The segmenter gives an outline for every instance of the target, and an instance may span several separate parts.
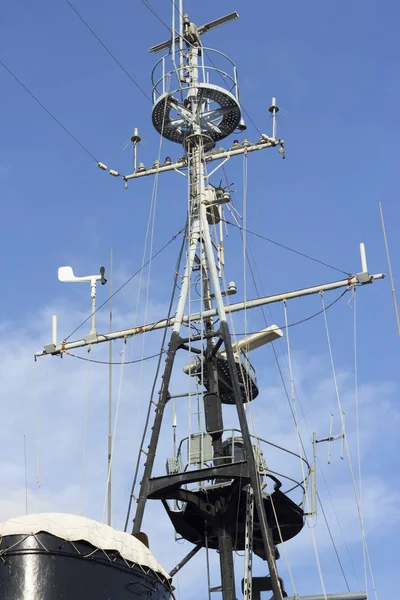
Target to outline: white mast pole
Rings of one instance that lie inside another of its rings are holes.
[[[112,345],[113,341],[110,339],[109,346],[109,394],[108,417],[108,454],[107,469],[108,479],[107,494],[108,498],[107,507],[107,524],[111,527],[112,501],[112,493],[111,470],[112,446]],[[109,324],[110,334],[112,331],[112,280],[113,258],[113,251],[111,247],[110,252],[110,277],[109,281],[110,291],[110,311]]]
[[[184,69],[184,58],[183,53],[184,49],[183,28],[183,0],[179,0],[179,46],[180,62],[179,60],[180,68],[179,72],[180,78],[181,82],[182,81]]]
[[[24,433],[24,461],[25,481],[25,507],[26,515],[28,515],[28,487],[27,468],[27,462],[26,441],[26,437]]]

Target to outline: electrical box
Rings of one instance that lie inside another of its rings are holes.
[[[166,469],[167,475],[171,475],[179,473],[179,466],[177,457],[168,457],[166,463]]]
[[[197,433],[195,434],[191,434],[188,441],[189,445],[189,462],[191,465],[202,466],[205,462],[213,461],[212,443],[212,439],[210,435],[203,433]]]

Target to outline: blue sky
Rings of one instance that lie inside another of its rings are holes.
[[[266,151],[249,157],[248,228],[351,272],[359,271],[358,242],[366,243],[370,272],[387,272],[377,201],[383,202],[395,280],[400,279],[398,224],[399,171],[397,167],[400,85],[397,73],[399,8],[395,2],[262,2],[188,1],[184,7],[199,24],[236,9],[241,20],[208,34],[206,44],[227,53],[237,63],[242,104],[261,131],[272,131],[267,108],[274,95],[282,109],[277,130],[286,143],[287,160],[283,161],[276,152]],[[4,70],[0,67],[0,83],[2,91],[0,169],[3,225],[1,239],[3,292],[1,300],[2,403],[9,428],[2,491],[11,498],[2,504],[2,516],[10,516],[24,493],[20,490],[21,446],[24,432],[28,437],[31,494],[34,498],[34,431],[32,425],[32,351],[48,342],[52,311],[60,316],[60,337],[69,334],[89,308],[88,290],[78,286],[62,286],[56,276],[58,266],[71,263],[78,272],[94,272],[100,264],[108,264],[109,248],[114,247],[116,281],[122,282],[140,266],[152,188],[151,180],[138,180],[125,191],[121,182],[98,170],[95,164]],[[86,29],[64,0],[31,2],[8,3],[0,27],[0,58],[98,160],[123,173],[131,171],[131,153],[122,149],[136,126],[143,138],[139,157],[148,167],[157,156],[159,139],[151,124],[151,106]],[[380,598],[391,593],[399,529],[396,442],[398,436],[399,348],[388,278],[358,292],[358,345],[364,470],[369,508],[365,507],[372,560]],[[43,495],[51,509],[76,510],[79,504],[81,421],[85,400],[86,365],[77,361],[48,359],[39,366],[43,454],[52,439],[61,459],[72,445],[62,478],[52,456],[43,457]],[[139,0],[85,1],[75,3],[81,14],[146,92],[150,93],[150,72],[155,59],[146,49],[169,36],[167,31]],[[334,403],[325,335],[321,318],[290,331],[296,367],[296,382],[308,420],[324,432]],[[335,279],[338,274],[254,238],[248,240],[255,255],[263,293],[273,293]],[[333,349],[349,417],[349,428],[354,433],[354,398],[350,395],[353,353],[352,314],[347,297],[329,312]],[[155,226],[155,249],[168,240],[185,222],[186,195],[184,178],[168,174],[160,178]],[[279,412],[284,399],[271,352],[253,357],[267,400],[256,409],[270,436],[285,437],[287,414]],[[101,395],[103,412],[94,410],[90,461],[96,475],[88,486],[88,514],[102,518],[93,508],[98,496],[96,462],[104,453],[106,407],[101,379],[107,372],[94,366],[90,376],[92,399]],[[151,273],[149,319],[164,317],[178,246],[176,241],[154,263]],[[226,276],[238,282],[238,298],[243,296],[241,256],[238,233],[232,230],[228,243],[229,255]],[[134,281],[115,301],[116,323],[134,323],[137,285]],[[339,506],[351,495],[346,467],[338,460],[326,474]],[[344,590],[322,528],[315,531],[321,538],[324,571],[331,591]],[[296,570],[302,594],[320,592],[318,577],[312,564],[312,548],[306,547],[311,563],[301,562]],[[299,320],[321,309],[318,297],[289,305],[289,320]],[[242,162],[228,163],[228,176],[237,191],[235,201],[239,209],[242,201]],[[121,450],[121,498],[126,491],[132,467]],[[361,545],[354,539],[348,542],[362,584]],[[123,393],[137,392],[139,371],[131,369]],[[169,24],[170,2],[153,1],[155,9]],[[165,141],[162,153],[179,158],[182,149]],[[344,506],[344,527],[348,532],[358,525]],[[142,377],[143,407],[151,372],[150,364]],[[282,308],[274,308],[271,315],[276,323],[283,324]],[[260,136],[250,123],[246,136],[254,142]],[[134,422],[134,409],[127,403],[125,422]],[[260,315],[251,316],[250,326],[263,326]],[[146,340],[149,354],[158,339]],[[248,283],[247,296],[256,293]],[[106,327],[106,311],[99,321]],[[267,407],[275,408],[273,421]]]

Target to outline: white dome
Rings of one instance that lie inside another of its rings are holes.
[[[76,541],[83,540],[89,542],[93,547],[103,550],[110,550],[117,551],[125,559],[138,565],[147,567],[169,579],[169,575],[158,563],[148,548],[135,537],[127,533],[118,531],[107,525],[81,516],[61,513],[42,513],[29,515],[7,520],[0,524],[0,537],[15,535],[32,535],[41,532],[46,532],[67,541]]]

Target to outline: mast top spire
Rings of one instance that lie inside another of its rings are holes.
[[[201,36],[208,31],[238,18],[238,14],[235,12],[198,27],[190,20],[188,14],[179,11],[179,29],[177,36],[150,49],[153,53],[168,49],[168,53],[157,62],[152,72],[153,94],[153,109],[152,118],[155,129],[164,137],[174,142],[183,144],[186,151],[189,140],[191,145],[201,144],[204,152],[212,150],[217,142],[228,136],[236,130],[241,131],[245,129],[240,107],[236,66],[230,58],[221,52],[202,47]],[[172,16],[172,31],[175,35],[175,17],[176,5],[174,4]]]
[[[224,16],[197,27],[192,23],[190,21],[188,13],[183,13],[179,8],[180,18],[183,24],[183,28],[190,26],[192,26],[196,29],[198,36],[200,36],[209,31],[218,27],[229,23],[239,18],[239,14],[235,11]],[[180,41],[180,33],[175,31],[173,27],[173,37],[175,32],[179,34],[171,39],[167,40],[150,48],[149,47],[149,52],[156,53],[169,49],[173,45],[178,45]],[[183,34],[184,38],[186,34],[184,29]],[[174,2],[173,10],[175,10],[175,4]]]

